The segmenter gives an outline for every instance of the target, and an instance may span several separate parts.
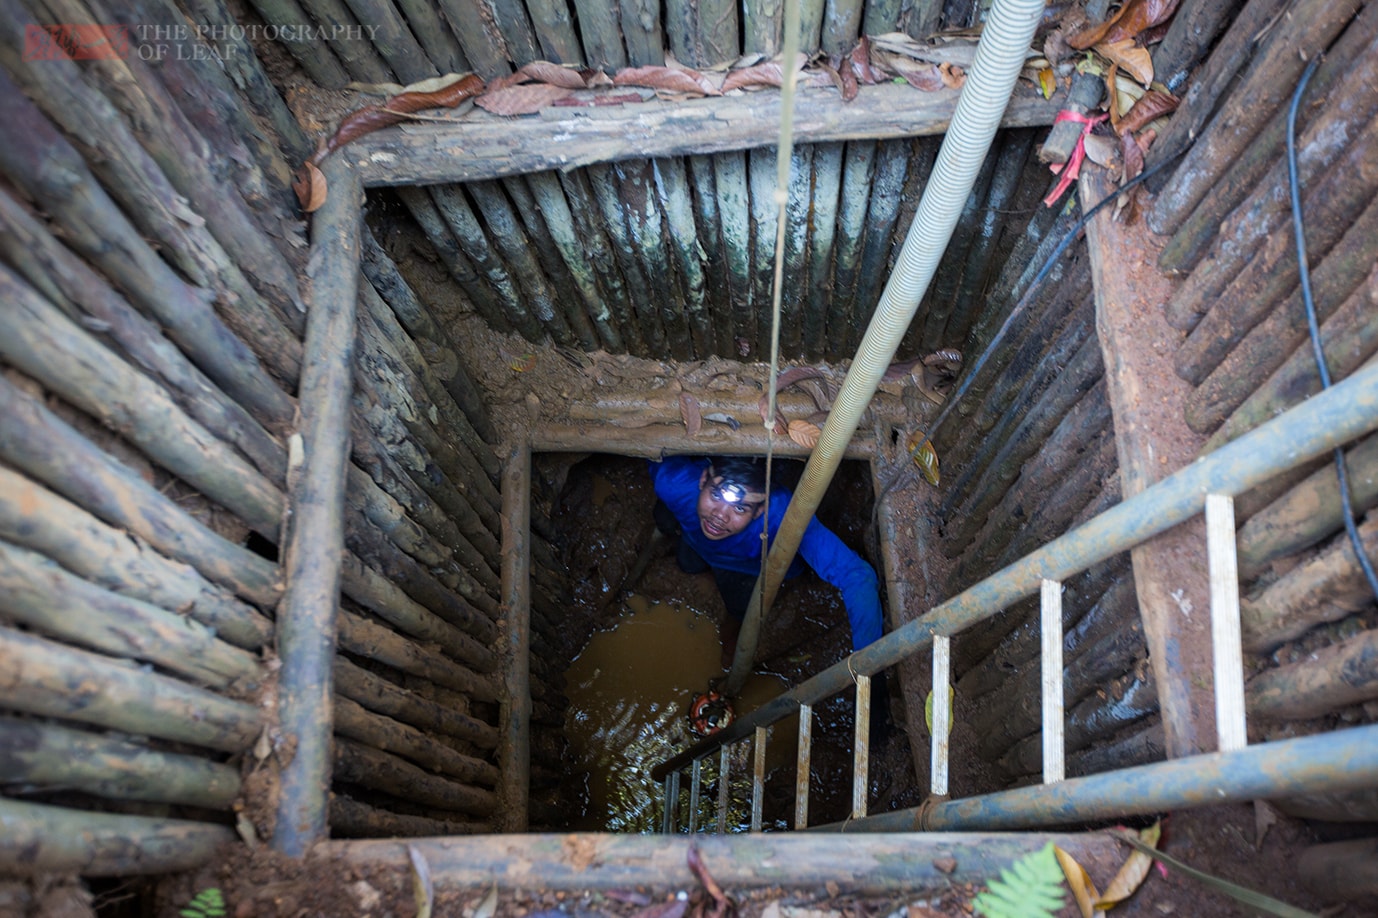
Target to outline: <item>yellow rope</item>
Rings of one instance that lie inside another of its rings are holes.
[[[767,408],[765,425],[767,429],[766,464],[766,509],[763,518],[760,582],[762,597],[761,621],[763,626],[766,612],[764,605],[764,585],[769,547],[770,502],[776,417],[777,412],[776,391],[779,369],[779,345],[788,197],[792,156],[793,138],[792,134],[793,106],[798,73],[796,62],[799,52],[801,18],[799,0],[785,0],[783,33],[782,64],[783,80],[781,94],[780,134],[777,146],[777,184],[774,197],[777,205],[777,219],[773,282],[769,377],[767,389]]]

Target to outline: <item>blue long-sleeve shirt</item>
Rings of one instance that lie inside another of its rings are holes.
[[[711,567],[747,573],[759,573],[761,562],[762,528],[768,518],[772,543],[793,495],[783,488],[773,488],[767,513],[753,520],[743,531],[718,541],[707,538],[700,527],[697,509],[701,476],[709,461],[680,455],[649,463],[655,492],[679,521],[684,541]],[[805,563],[841,592],[850,622],[854,650],[858,650],[882,637],[882,621],[877,578],[873,568],[820,522],[812,517],[804,532],[798,552],[785,577],[801,574]]]

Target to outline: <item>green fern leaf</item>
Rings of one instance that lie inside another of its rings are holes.
[[[220,889],[212,887],[201,891],[188,903],[187,907],[179,911],[179,915],[183,918],[223,918],[226,914],[224,899]]]
[[[1052,918],[1064,903],[1062,871],[1050,843],[1039,851],[1021,858],[1008,868],[1001,871],[999,879],[992,879],[987,885],[987,890],[976,897],[971,903],[979,913],[987,918]]]

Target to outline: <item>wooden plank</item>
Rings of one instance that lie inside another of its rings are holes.
[[[531,452],[524,444],[511,449],[503,478],[502,595],[508,621],[507,636],[508,667],[505,690],[506,699],[501,706],[501,743],[499,755],[502,777],[499,789],[503,807],[499,820],[505,831],[520,832],[527,830],[529,797],[531,700],[530,693],[530,625],[531,571],[530,566]]]
[[[667,103],[655,101],[632,105],[580,109],[559,107],[544,110],[539,118],[505,118],[474,111],[460,121],[444,124],[418,124],[390,128],[361,138],[345,148],[367,187],[464,182],[549,169],[565,169],[626,159],[716,153],[772,146],[777,142],[781,103],[778,93],[762,92]],[[795,97],[794,136],[796,145],[833,140],[901,138],[945,133],[955,107],[958,91],[918,92],[907,86],[887,85],[864,86],[855,100],[845,104],[833,90],[800,91]],[[1051,125],[1063,101],[1061,92],[1048,101],[1029,87],[1017,87],[1002,120],[1002,128]]]
[[[282,770],[272,847],[289,856],[301,857],[315,843],[327,837],[327,805],[330,789],[332,716],[330,700],[338,614],[344,534],[345,485],[349,454],[349,409],[354,356],[363,196],[361,185],[345,160],[326,160],[324,168],[331,192],[324,206],[313,218],[310,280],[311,292],[300,393],[300,464],[289,461],[289,497],[292,524],[284,546],[286,592],[278,616],[278,650],[282,663],[279,703],[281,727],[295,751]]]
[[[1160,244],[1140,222],[1127,228],[1105,213],[1086,227],[1095,288],[1098,333],[1104,356],[1123,494],[1126,499],[1190,463],[1199,452],[1203,438],[1186,428],[1181,406],[1190,388],[1173,373],[1170,356],[1181,334],[1166,327],[1159,305],[1170,297],[1171,283],[1155,271],[1131,268],[1152,263]],[[1138,599],[1158,691],[1169,758],[1209,751],[1214,733],[1214,709],[1211,676],[1207,574],[1200,557],[1205,523],[1199,519],[1180,524],[1131,551]],[[1083,208],[1088,208],[1112,190],[1101,169],[1083,170],[1080,186]],[[1142,254],[1131,261],[1123,256],[1129,251]]]

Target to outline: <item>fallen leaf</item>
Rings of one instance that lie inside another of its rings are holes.
[[[1153,67],[1151,57],[1147,49],[1137,46],[1131,38],[1116,42],[1106,42],[1095,45],[1094,50],[1113,63],[1117,64],[1141,84],[1146,87],[1151,84],[1153,77]]]
[[[933,731],[934,694],[931,689],[926,696],[925,705],[925,723],[930,735]],[[948,697],[948,722],[950,727],[953,723],[953,719],[955,691],[954,687],[949,686]]]
[[[619,70],[613,77],[613,84],[644,86],[659,90],[690,93],[701,95],[721,95],[720,91],[712,87],[707,78],[695,71],[659,66],[645,66]]]
[[[944,86],[950,89],[961,89],[966,79],[965,74],[961,67],[945,62],[938,66],[939,74]]]
[[[414,896],[417,907],[417,918],[430,918],[434,903],[434,887],[427,859],[415,845],[408,845],[407,848],[411,869]]]
[[[1261,850],[1264,839],[1270,827],[1277,823],[1278,819],[1277,810],[1263,800],[1254,800],[1256,834],[1255,845],[1256,850]]]
[[[546,61],[535,61],[523,65],[518,72],[529,79],[569,89],[584,89],[588,82],[579,70]]]
[[[1094,163],[1108,169],[1113,169],[1118,167],[1120,161],[1118,155],[1119,146],[1117,141],[1109,136],[1093,134],[1084,137],[1084,147],[1087,158]]]
[[[1055,845],[1054,852],[1067,880],[1068,885],[1081,912],[1083,918],[1094,918],[1099,911],[1096,907],[1096,903],[1101,897],[1087,871],[1068,853]]]
[[[939,461],[933,446],[926,436],[919,431],[915,431],[907,440],[907,444],[912,460],[920,470],[927,481],[936,487],[940,482]]]
[[[788,422],[788,434],[791,440],[803,447],[811,450],[816,447],[821,430],[814,424],[803,420],[795,419]]]
[[[514,372],[521,373],[526,372],[534,368],[537,362],[537,356],[533,353],[526,353],[510,359],[509,366]]]
[[[314,163],[307,161],[293,179],[292,186],[303,212],[311,213],[323,206],[327,197],[327,183],[323,173]]]
[[[1096,24],[1068,39],[1068,45],[1078,50],[1083,50],[1103,41],[1111,42],[1134,39],[1146,30],[1167,21],[1176,10],[1180,0],[1128,0],[1116,14],[1102,23]]]
[[[391,98],[381,105],[371,105],[347,115],[329,140],[313,157],[312,161],[318,163],[331,152],[361,136],[407,119],[411,113],[432,108],[454,108],[464,101],[481,93],[485,86],[484,81],[473,74],[466,74],[437,90],[424,92],[405,92]]]
[[[1052,67],[1046,67],[1038,71],[1038,84],[1041,92],[1045,99],[1051,99],[1057,88],[1057,82],[1055,73]]]
[[[513,116],[533,114],[572,95],[572,90],[547,83],[529,83],[521,85],[503,87],[495,91],[486,92],[475,100],[475,104],[487,111],[500,116]]]
[[[1175,110],[1181,101],[1170,94],[1150,89],[1121,117],[1117,130],[1121,133],[1136,132],[1158,118]]]
[[[498,900],[498,890],[496,882],[489,892],[474,910],[472,914],[466,918],[491,918],[496,913]],[[423,918],[420,914],[416,918]]]
[[[1096,903],[1097,907],[1107,909],[1121,902],[1138,889],[1148,874],[1154,859],[1144,852],[1135,850],[1129,856]],[[1161,823],[1159,822],[1143,830],[1139,834],[1142,841],[1151,847],[1156,847],[1161,833]]]

